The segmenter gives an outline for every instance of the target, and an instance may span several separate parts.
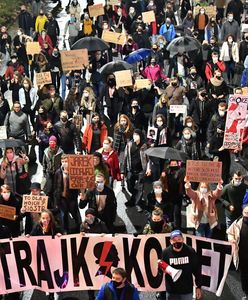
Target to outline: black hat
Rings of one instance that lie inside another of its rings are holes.
[[[100,152],[96,151],[93,153],[93,157],[94,156],[101,158],[102,158],[102,154]]]
[[[143,135],[142,130],[140,129],[135,129],[133,133],[138,134],[139,134],[140,137],[144,136]]]
[[[89,214],[96,216],[96,211],[92,208],[88,208],[85,212],[85,216]]]
[[[41,184],[37,182],[33,182],[32,184],[31,182],[31,186],[30,189],[32,190],[33,189],[37,189],[41,190]]]

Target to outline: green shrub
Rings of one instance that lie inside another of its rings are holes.
[[[16,20],[19,12],[20,10],[20,6],[23,2],[23,0],[0,0],[0,25],[2,26],[4,25],[8,27],[13,24]]]

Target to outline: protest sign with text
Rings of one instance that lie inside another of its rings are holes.
[[[132,74],[130,70],[122,70],[124,71],[120,71],[114,72],[114,73],[116,80],[116,85],[118,88],[121,87],[126,87],[131,86],[133,85]]]
[[[217,7],[212,5],[210,6],[202,6],[204,7],[198,6],[194,6],[194,10],[193,11],[195,17],[199,12],[201,8],[204,9],[205,9],[205,13],[210,19],[211,17],[215,18],[217,13]]]
[[[102,33],[102,40],[106,41],[105,42],[117,44],[121,45],[125,45],[124,44],[126,40],[126,35],[121,33],[113,32],[104,30]]]
[[[142,12],[142,18],[144,23],[149,23],[149,24],[155,21],[156,20],[155,18],[155,14],[153,10],[149,10],[151,11]]]
[[[8,219],[10,220],[14,220],[15,218],[16,212],[16,208],[11,206],[5,205],[0,205],[0,218]]]
[[[216,161],[191,160],[187,160],[186,163],[186,172],[187,180],[193,182],[201,182],[216,183],[220,181],[222,176],[222,162]]]
[[[91,289],[96,290],[100,288],[102,284],[111,280],[111,272],[117,267],[124,267],[127,272],[127,279],[133,283],[140,291],[161,291],[165,290],[164,276],[160,276],[157,263],[163,249],[171,244],[169,234],[134,235],[120,234],[116,236],[108,235],[103,236],[94,234],[86,235],[76,234],[53,238],[49,236],[31,237],[22,237],[11,239],[2,239],[0,243],[1,254],[0,275],[0,294],[10,293],[32,289],[38,289],[43,291],[52,292],[87,290]],[[184,234],[185,243],[193,247],[197,252],[202,274],[202,288],[220,296],[222,291],[232,258],[232,245],[228,242],[193,236]]]
[[[171,105],[169,106],[170,112],[170,113],[181,114],[182,114],[186,113],[187,109],[187,106],[185,105]]]
[[[23,195],[23,201],[22,206],[25,210],[27,212],[31,212],[40,213],[43,211],[41,210],[47,209],[48,201],[48,196],[36,195]]]
[[[44,72],[36,73],[36,85],[39,86],[47,84],[51,84],[52,82],[51,73],[50,71],[48,72]]]
[[[83,69],[89,64],[88,55],[88,49],[77,49],[79,50],[75,50],[65,51],[67,50],[61,51],[61,59],[62,67],[64,71],[78,70]]]
[[[70,155],[68,156],[69,178],[69,185],[70,189],[77,189],[94,188],[95,186],[94,165],[93,159],[93,155]]]
[[[137,90],[144,89],[142,88],[147,88],[151,83],[152,82],[148,79],[136,79],[135,82],[135,86]]]
[[[224,137],[223,146],[226,149],[242,150],[242,143],[244,131],[244,127],[246,123],[246,114],[248,102],[248,96],[234,95],[230,95],[229,98],[228,104],[228,108],[226,120]]]
[[[28,55],[30,55],[39,54],[41,50],[41,48],[39,42],[27,42],[26,45],[26,51]]]
[[[90,17],[97,17],[103,15],[104,15],[104,11],[103,4],[95,4],[97,5],[92,5],[88,6],[89,13]]]

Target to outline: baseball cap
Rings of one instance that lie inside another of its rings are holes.
[[[173,231],[172,231],[170,235],[170,239],[173,239],[174,237],[181,236],[182,238],[183,235],[181,231],[179,230],[175,230]]]

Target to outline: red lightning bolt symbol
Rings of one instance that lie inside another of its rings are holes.
[[[106,261],[107,255],[108,255],[112,245],[112,242],[111,241],[107,241],[105,242],[104,243],[104,244],[101,255],[99,263],[100,266],[105,267],[106,267],[106,270],[104,274],[105,275],[107,274],[112,265],[112,262],[110,262]]]

